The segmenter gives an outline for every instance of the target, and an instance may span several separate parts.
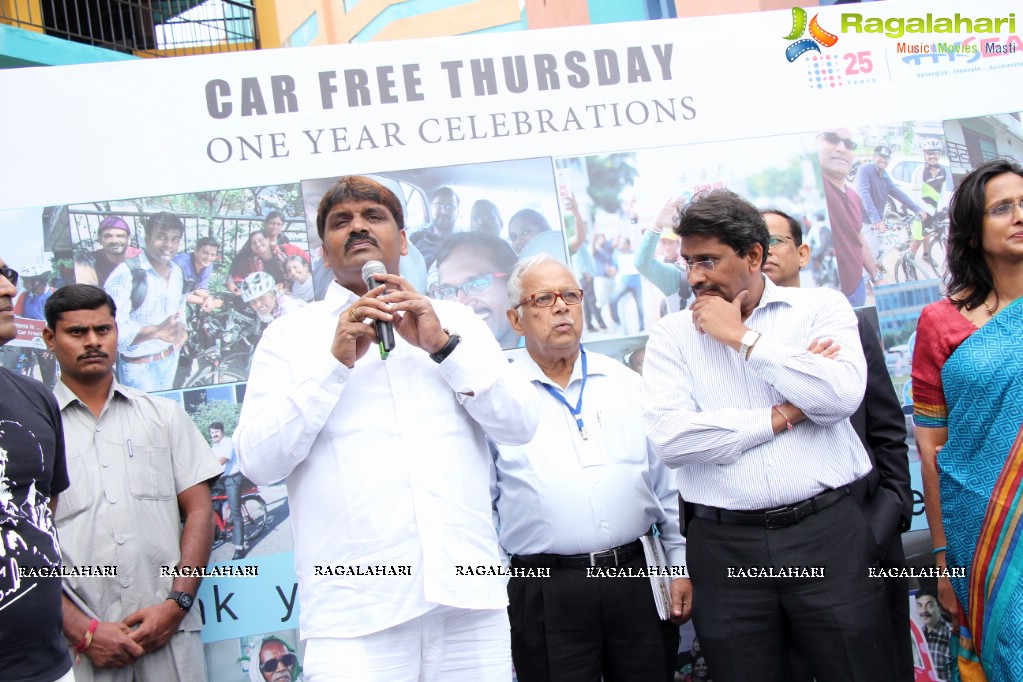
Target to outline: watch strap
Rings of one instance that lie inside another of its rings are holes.
[[[446,329],[442,330],[450,336],[442,348],[435,353],[430,354],[429,357],[436,362],[439,363],[443,362],[454,350],[461,341],[461,336]]]
[[[761,336],[762,335],[758,332],[749,329],[743,336],[740,342],[740,346],[738,351],[741,357],[745,360],[751,347],[758,341]]]
[[[194,601],[194,597],[189,593],[181,591],[170,591],[165,599],[173,601],[179,606],[179,608],[184,611],[188,611],[191,607]]]

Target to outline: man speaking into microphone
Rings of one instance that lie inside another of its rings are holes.
[[[425,680],[508,680],[511,669],[504,578],[499,575],[466,577],[455,568],[462,565],[501,566],[490,501],[491,458],[484,438],[511,445],[531,440],[538,420],[535,390],[513,374],[489,328],[467,305],[424,297],[398,274],[399,258],[407,252],[402,205],[394,193],[368,177],[345,176],[324,194],[316,216],[325,262],[335,276],[324,299],[270,324],[256,349],[235,442],[242,471],[258,484],[287,480],[294,536],[295,568],[299,586],[301,636],[305,641],[304,677],[308,680],[408,681]],[[384,328],[376,323],[390,323],[395,345],[386,358],[369,348],[380,343]],[[364,282],[363,267],[379,260],[386,274],[373,274]]]

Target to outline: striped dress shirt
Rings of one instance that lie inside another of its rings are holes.
[[[677,470],[678,488],[686,501],[732,510],[757,510],[795,503],[862,477],[870,470],[870,460],[848,419],[862,400],[865,391],[866,367],[854,312],[840,292],[827,289],[780,288],[765,278],[763,296],[744,324],[762,335],[746,360],[728,346],[696,330],[688,309],[663,317],[650,333],[644,368],[643,422],[654,450],[666,465]],[[808,416],[791,430],[773,434],[771,419],[773,406],[789,401]],[[836,359],[826,359],[805,350],[815,339],[830,338],[842,346]]]

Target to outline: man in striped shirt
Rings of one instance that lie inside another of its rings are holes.
[[[787,680],[791,648],[805,652],[817,680],[886,680],[891,646],[882,579],[869,577],[869,568],[877,565],[878,547],[868,523],[849,494],[849,485],[869,472],[871,462],[848,420],[864,395],[866,368],[854,313],[841,294],[832,290],[779,288],[763,275],[770,233],[758,209],[727,189],[700,194],[681,211],[676,229],[682,240],[681,255],[696,302],[687,310],[664,317],[651,332],[645,363],[644,425],[654,450],[667,466],[678,469],[678,485],[688,511],[688,563],[694,590],[693,621],[716,681]],[[837,352],[821,353],[823,338],[839,346]]]

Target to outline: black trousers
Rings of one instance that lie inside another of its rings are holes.
[[[893,636],[892,643],[894,659],[893,664],[893,672],[886,678],[892,682],[914,682],[915,674],[912,637],[910,632],[909,581],[906,577],[885,577],[884,582],[890,629]],[[886,569],[902,569],[906,568],[904,551],[901,540],[901,536],[897,534],[880,547],[880,565]],[[793,675],[793,682],[815,682],[808,661],[797,651],[793,651],[792,659]]]
[[[869,576],[869,568],[878,566],[878,547],[868,524],[857,504],[847,497],[792,526],[776,529],[719,523],[697,518],[690,523],[687,536],[687,559],[694,590],[693,622],[714,682],[789,682],[792,678],[790,655],[795,648],[804,656],[817,682],[883,682],[891,680],[893,649],[887,600],[883,580]],[[770,568],[823,569],[823,577],[741,577],[739,570]]]
[[[609,682],[671,682],[679,643],[679,627],[658,618],[648,578],[587,577],[585,568],[551,568],[549,578],[511,578],[508,584],[512,655],[519,682]],[[646,565],[641,554],[624,565],[639,568]]]

